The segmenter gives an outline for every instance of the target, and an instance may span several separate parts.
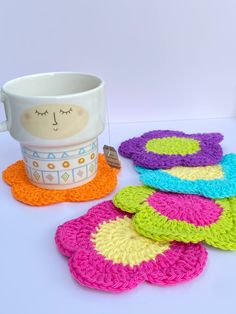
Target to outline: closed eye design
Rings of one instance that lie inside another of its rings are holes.
[[[44,112],[40,112],[37,110],[35,110],[35,114],[37,114],[39,116],[45,116],[49,113],[48,112],[46,109]]]
[[[60,110],[59,112],[62,114],[66,114],[66,115],[71,113],[72,112],[72,108],[68,109],[70,110],[65,111],[61,109]]]

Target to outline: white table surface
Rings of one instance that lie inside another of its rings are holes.
[[[20,203],[12,198],[10,189],[0,178],[0,255],[0,313],[7,314],[62,314],[66,313],[77,314],[136,313],[156,314],[177,313],[215,313],[235,313],[236,252],[226,252],[208,247],[209,256],[207,265],[204,271],[197,279],[171,287],[158,287],[146,283],[139,285],[136,289],[120,294],[112,294],[89,289],[81,286],[72,279],[67,264],[67,259],[59,254],[54,243],[54,234],[58,225],[84,214],[93,205],[98,204],[99,200],[83,203],[64,203],[43,207],[33,207]],[[213,120],[201,120],[150,122],[111,125],[111,144],[117,148],[121,141],[154,129],[169,129],[190,132],[207,132],[218,131],[223,133],[225,137],[223,147],[225,153],[236,152],[236,119],[215,119]],[[21,158],[19,144],[6,133],[0,135],[0,166],[2,171],[12,163]],[[122,158],[122,168],[117,189],[131,184],[141,184],[130,160]],[[100,152],[103,145],[108,143],[107,130],[100,137]],[[111,195],[105,199],[111,199]]]

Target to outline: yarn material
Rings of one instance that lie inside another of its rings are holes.
[[[168,193],[168,198],[166,192],[157,192],[152,194],[147,200],[148,205],[149,205],[162,215],[166,217],[171,220],[185,221],[192,224],[197,227],[198,226],[207,226],[211,224],[216,223],[220,216],[222,212],[222,208],[212,200],[200,197],[201,196],[192,195]]]
[[[201,166],[218,164],[222,157],[222,149],[219,143],[223,140],[223,135],[219,133],[188,134],[179,131],[161,130],[157,131],[151,131],[143,134],[142,136],[133,138],[122,142],[119,148],[119,153],[123,156],[132,159],[135,165],[150,169],[167,169],[176,166]]]
[[[218,165],[202,167],[176,167],[166,170],[152,170],[140,167],[135,168],[139,172],[142,183],[151,187],[165,191],[190,194],[196,194],[211,198],[225,198],[233,196],[236,196],[236,155],[231,153],[224,156]]]
[[[69,221],[58,227],[55,237],[55,241],[58,248],[61,253],[69,258],[69,267],[73,277],[82,285],[91,288],[112,292],[120,292],[134,288],[139,284],[146,281],[152,284],[163,285],[171,285],[195,278],[203,271],[207,258],[207,252],[201,243],[195,244],[191,243],[187,244],[174,241],[172,242],[157,242],[140,236],[134,229],[132,224],[130,215],[124,213],[114,206],[110,200],[99,204],[93,207],[84,215],[76,219]]]
[[[189,243],[189,242],[196,243],[204,241],[208,244],[223,250],[236,250],[236,197],[212,200],[201,196],[170,193],[158,191],[146,186],[130,186],[120,190],[113,199],[114,205],[124,211],[135,214],[133,218],[133,224],[136,231],[144,236],[157,241],[170,241],[174,240]]]
[[[23,161],[18,161],[7,168],[3,173],[3,180],[12,187],[12,194],[15,199],[26,204],[34,206],[41,206],[64,202],[79,202],[92,200],[101,198],[111,193],[115,188],[117,184],[117,175],[119,171],[118,169],[110,167],[106,162],[103,154],[99,154],[98,161],[98,169],[96,177],[92,180],[84,185],[75,188],[64,190],[49,190],[40,188],[32,184],[29,180],[25,172]]]

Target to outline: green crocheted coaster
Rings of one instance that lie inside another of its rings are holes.
[[[195,243],[203,241],[215,247],[225,250],[236,250],[236,197],[213,200],[198,195],[169,193],[162,192],[145,186],[129,186],[119,191],[115,196],[113,201],[116,206],[124,211],[135,214],[133,218],[133,224],[137,232],[144,236],[158,241],[162,240],[169,241],[174,240],[181,241],[186,243],[191,242]]]

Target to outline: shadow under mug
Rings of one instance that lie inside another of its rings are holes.
[[[72,72],[53,72],[24,76],[10,81],[4,84],[1,90],[1,99],[4,104],[7,121],[0,122],[0,132],[7,131],[20,143],[27,176],[33,184],[46,189],[64,189],[73,188],[87,183],[96,176],[98,159],[98,135],[104,130],[105,122],[105,107],[104,82],[96,76]]]

